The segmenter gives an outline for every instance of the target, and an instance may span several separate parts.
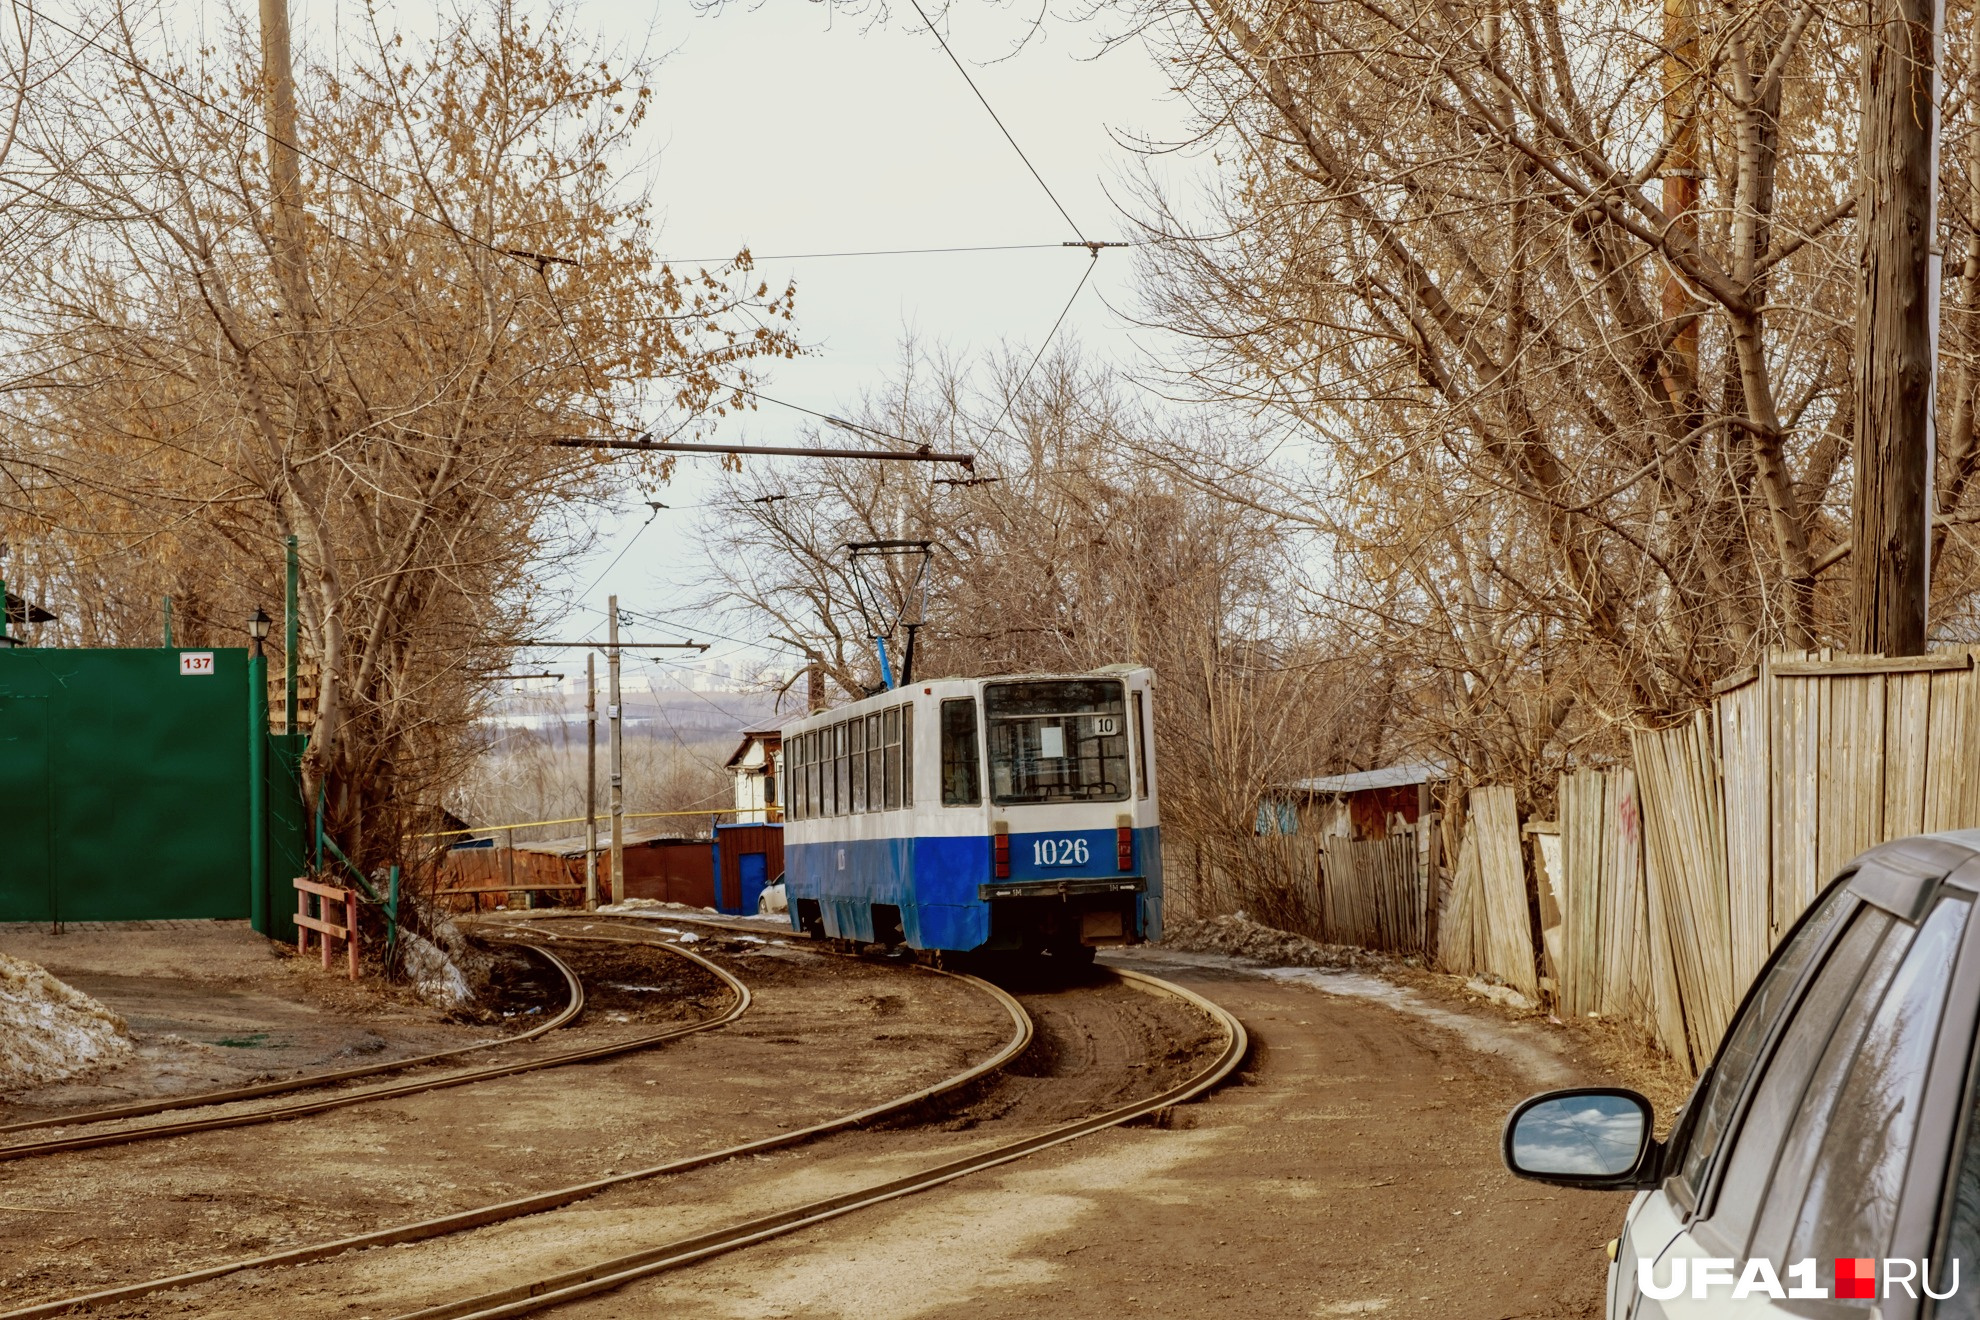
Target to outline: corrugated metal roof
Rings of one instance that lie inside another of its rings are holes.
[[[1366,771],[1296,781],[1283,786],[1288,791],[1312,794],[1336,794],[1405,786],[1443,779],[1448,775],[1443,763],[1405,763]]]

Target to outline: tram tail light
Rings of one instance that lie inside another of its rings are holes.
[[[996,879],[1004,879],[1010,877],[1010,842],[1008,834],[1000,833],[993,836],[993,872]]]
[[[1123,872],[1131,871],[1133,867],[1133,832],[1131,827],[1123,825],[1117,828],[1117,869]]]

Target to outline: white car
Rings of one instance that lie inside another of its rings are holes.
[[[1512,1111],[1502,1153],[1513,1174],[1562,1186],[1637,1190],[1612,1254],[1607,1313],[1611,1320],[1860,1316],[1946,1320],[1980,1316],[1980,1112],[1976,1105],[1976,1018],[1980,1005],[1980,923],[1970,921],[1980,889],[1980,830],[1906,839],[1876,847],[1855,860],[1811,906],[1756,977],[1713,1059],[1665,1140],[1655,1141],[1650,1103],[1632,1090],[1588,1088],[1534,1095]]]

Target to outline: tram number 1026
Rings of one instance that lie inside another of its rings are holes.
[[[1083,838],[1046,838],[1033,840],[1033,864],[1041,867],[1086,865],[1090,858],[1089,842]]]

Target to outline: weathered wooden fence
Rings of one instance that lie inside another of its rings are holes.
[[[1461,975],[1485,974],[1538,999],[1537,967],[1544,948],[1555,1007],[1566,1013],[1598,1015],[1636,1025],[1693,1071],[1709,1059],[1758,968],[1813,898],[1854,856],[1877,843],[1917,833],[1980,827],[1980,676],[1973,648],[1908,659],[1784,653],[1722,685],[1711,707],[1671,727],[1631,734],[1632,767],[1578,770],[1561,778],[1556,822],[1534,828],[1558,833],[1557,871],[1529,887],[1509,788],[1477,788],[1442,910],[1438,962]],[[1536,948],[1529,900],[1544,938]]]
[[[1321,842],[1319,875],[1321,938],[1328,941],[1402,953],[1418,953],[1424,944],[1425,890],[1416,832],[1412,828],[1370,841],[1331,836]]]
[[[1515,796],[1510,787],[1480,787],[1469,794],[1468,821],[1440,923],[1439,961],[1452,972],[1489,974],[1534,1000],[1540,997],[1526,876]]]
[[[1748,985],[1773,947],[1822,888],[1856,855],[1877,843],[1913,834],[1980,826],[1980,677],[1970,650],[1901,659],[1815,654],[1780,654],[1721,686],[1712,708],[1672,727],[1632,734],[1633,771],[1588,771],[1564,777],[1559,797],[1565,897],[1558,1001],[1562,1009],[1620,1018],[1643,1026],[1680,1062],[1695,1070],[1709,1059]]]

